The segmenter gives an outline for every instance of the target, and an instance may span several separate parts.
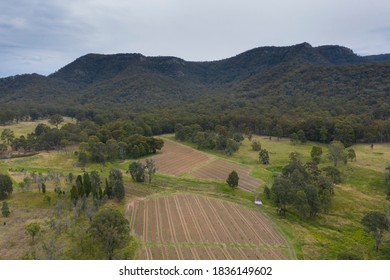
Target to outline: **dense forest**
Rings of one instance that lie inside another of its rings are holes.
[[[0,123],[5,124],[14,121],[43,118],[57,114],[72,117],[85,124],[91,122],[98,126],[98,130],[125,122],[133,134],[148,136],[174,132],[175,125],[180,124],[187,126],[198,124],[202,132],[214,131],[217,126],[224,126],[237,132],[249,132],[277,137],[288,136],[302,130],[308,140],[328,143],[338,139],[347,146],[357,142],[384,142],[390,140],[390,66],[389,55],[361,57],[344,47],[336,46],[313,47],[305,43],[289,47],[263,47],[251,50],[228,59],[212,62],[189,62],[173,57],[146,57],[140,54],[127,54],[109,55],[89,54],[80,58],[47,77],[35,74],[16,76],[0,79]],[[81,143],[89,139],[77,139]]]

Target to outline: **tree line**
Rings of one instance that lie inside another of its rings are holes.
[[[136,134],[129,136],[118,141],[114,139],[109,139],[104,143],[96,136],[90,136],[86,142],[79,143],[78,160],[81,165],[84,165],[89,162],[95,162],[103,164],[107,161],[130,159],[135,159],[149,155],[154,154],[159,150],[161,150],[164,144],[163,140],[152,137],[148,137]]]
[[[227,155],[231,155],[235,152],[239,150],[240,143],[244,140],[242,133],[234,132],[234,129],[230,129],[227,127],[220,125],[215,126],[214,130],[204,131],[201,126],[197,124],[189,125],[183,125],[179,123],[175,127],[175,136],[176,140],[181,141],[188,141],[192,143],[196,144],[198,149],[204,149],[222,151]]]
[[[0,153],[6,153],[10,150],[24,153],[26,152],[47,151],[57,149],[65,149],[69,146],[79,144],[78,159],[81,164],[85,164],[88,162],[96,162],[104,164],[107,161],[111,161],[119,159],[138,158],[155,153],[162,148],[164,144],[163,140],[152,137],[150,129],[135,125],[133,121],[125,122],[120,121],[101,126],[91,121],[86,121],[75,123],[69,123],[62,125],[59,129],[59,124],[62,122],[60,118],[54,118],[49,121],[56,127],[51,127],[43,123],[38,124],[32,133],[29,133],[25,136],[15,137],[14,133],[11,129],[7,128],[2,131],[1,136],[2,143],[0,146]]]

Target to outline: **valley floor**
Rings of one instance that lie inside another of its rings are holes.
[[[176,143],[171,135],[165,135],[165,149],[155,157],[158,172],[151,185],[144,183],[133,183],[128,174],[124,175],[126,187],[126,199],[124,203],[112,205],[122,211],[130,221],[132,232],[140,242],[139,258],[144,259],[336,259],[345,253],[364,259],[390,259],[390,236],[385,234],[379,253],[373,250],[374,241],[371,236],[365,233],[360,222],[364,214],[370,211],[389,211],[389,204],[385,198],[384,169],[388,163],[390,144],[376,144],[372,150],[368,145],[355,145],[357,160],[340,166],[343,176],[343,182],[336,186],[332,204],[327,213],[320,213],[317,218],[304,221],[290,211],[286,218],[279,217],[272,202],[265,199],[263,195],[264,186],[271,186],[275,175],[288,161],[289,152],[296,151],[301,153],[303,162],[309,161],[311,147],[318,143],[307,143],[303,145],[292,145],[288,139],[275,140],[260,136],[254,136],[270,154],[270,165],[265,166],[258,163],[258,153],[251,150],[250,143],[247,139],[243,141],[239,151],[230,157],[211,151],[200,152],[182,143]],[[49,203],[33,186],[29,192],[24,192],[16,187],[12,196],[8,201],[11,211],[10,218],[0,217],[0,256],[4,259],[20,259],[34,251],[43,258],[41,246],[45,242],[45,231],[32,245],[24,231],[24,225],[35,220],[45,225],[53,214],[57,198],[53,191],[54,184],[48,182],[48,194],[51,198]],[[64,177],[67,173],[82,174],[82,169],[76,166],[76,159],[71,149],[40,154],[26,158],[0,160],[0,172],[10,174],[16,183],[21,182],[26,175],[34,171],[45,173],[52,169],[61,174],[61,186],[69,192]],[[87,165],[85,171],[98,170],[103,177],[108,175],[110,168],[115,167],[126,171],[131,160],[100,165],[94,164]],[[242,180],[241,189],[231,190],[225,183],[227,175],[233,169],[237,169]],[[256,195],[265,203],[258,208],[253,202]],[[325,166],[331,164],[324,155],[319,166]],[[319,145],[326,151],[327,145]]]

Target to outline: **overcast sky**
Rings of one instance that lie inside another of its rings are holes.
[[[141,53],[147,56],[174,56],[193,61],[216,60],[233,56],[244,51],[261,46],[287,46],[303,42],[307,42],[314,46],[329,44],[336,44],[348,47],[359,55],[390,53],[390,0],[190,0],[0,0],[0,77],[26,73],[50,74],[81,56],[90,53]]]

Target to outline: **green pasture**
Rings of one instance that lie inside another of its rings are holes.
[[[131,200],[135,196],[164,195],[177,192],[193,192],[229,200],[265,213],[286,238],[294,249],[297,259],[338,259],[342,254],[365,259],[390,259],[390,233],[385,234],[379,252],[375,252],[373,238],[364,232],[360,222],[364,214],[371,211],[389,212],[389,205],[385,195],[386,187],[384,183],[384,168],[389,165],[390,157],[390,144],[375,144],[372,149],[369,144],[359,144],[352,147],[356,150],[357,160],[345,165],[341,163],[339,167],[342,172],[342,183],[336,186],[331,207],[327,213],[322,213],[316,218],[304,221],[292,212],[288,212],[287,217],[283,218],[277,215],[273,203],[262,196],[263,186],[254,194],[239,190],[230,190],[224,182],[216,182],[200,180],[193,178],[179,178],[156,174],[152,184],[142,183],[132,183],[129,174],[124,174],[127,192],[126,199]],[[214,156],[224,158],[228,160],[252,167],[252,175],[265,181],[268,186],[272,187],[273,177],[289,162],[289,154],[294,151],[301,153],[303,162],[309,161],[312,146],[322,146],[323,152],[320,168],[332,164],[327,158],[327,145],[309,142],[304,144],[293,145],[288,139],[278,139],[261,136],[254,136],[253,140],[259,141],[263,147],[269,151],[270,159],[270,165],[263,165],[258,162],[258,152],[252,151],[250,141],[246,138],[242,143],[239,151],[230,157],[216,151],[206,151]],[[46,173],[50,168],[65,175],[69,173],[80,174],[84,171],[98,170],[103,178],[107,176],[109,171],[112,167],[120,168],[122,171],[126,171],[131,160],[102,164],[89,164],[83,168],[77,165],[77,160],[74,152],[78,147],[73,147],[65,150],[45,152],[30,157],[0,160],[0,172],[7,172],[11,169],[21,171]],[[9,203],[10,207],[17,209],[25,208],[48,210],[50,206],[36,190],[30,193],[24,193],[16,187]],[[24,134],[32,131],[36,125],[29,124],[23,127],[20,123],[10,127],[14,130],[16,135]],[[256,208],[253,203],[253,197],[258,194],[262,197],[264,205]],[[120,208],[125,212],[126,204],[113,205]],[[50,194],[52,205],[56,200],[55,194]],[[172,135],[166,135],[162,138],[174,139]],[[21,215],[21,210],[15,210]],[[5,218],[0,218],[1,223]],[[13,178],[17,181],[21,178]]]

